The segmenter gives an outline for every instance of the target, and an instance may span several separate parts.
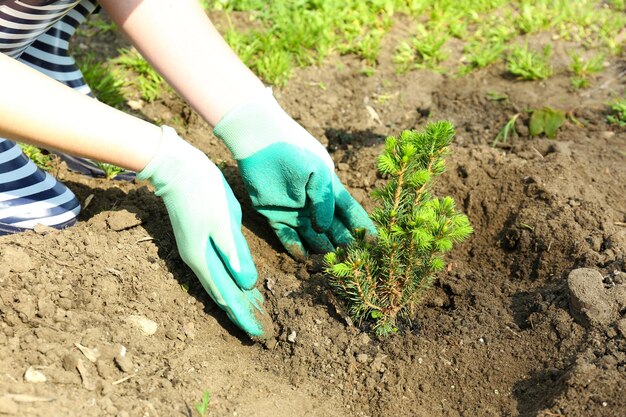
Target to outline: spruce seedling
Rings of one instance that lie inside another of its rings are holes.
[[[376,242],[367,239],[364,231],[356,231],[354,241],[346,247],[327,254],[325,259],[332,287],[345,302],[349,313],[356,322],[373,319],[376,334],[383,336],[398,331],[398,318],[408,317],[419,303],[424,292],[432,284],[436,273],[444,269],[445,265],[442,254],[450,250],[454,243],[464,241],[473,231],[466,216],[456,210],[454,201],[451,197],[435,198],[430,191],[433,179],[445,171],[444,159],[455,131],[450,121],[428,123],[423,132],[405,131],[398,137],[391,136],[387,138],[384,153],[378,158],[377,166],[380,173],[387,177],[387,184],[373,191],[373,197],[380,203],[370,216],[376,226],[378,236]]]

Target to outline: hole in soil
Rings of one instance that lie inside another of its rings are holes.
[[[522,291],[512,295],[511,309],[513,314],[513,318],[519,329],[524,330],[530,329],[531,325],[528,319],[531,314],[540,310],[538,303],[544,298],[539,291],[531,291],[533,292]]]
[[[554,404],[554,400],[564,391],[565,387],[562,378],[567,371],[554,368],[549,368],[544,370],[531,372],[529,378],[516,382],[513,387],[513,394],[517,401],[517,405],[520,416],[536,416],[539,411],[551,408]]]
[[[350,145],[356,149],[377,146],[385,141],[385,136],[375,133],[370,130],[349,131],[341,129],[331,128],[325,129],[325,134],[329,141],[328,148],[329,150],[334,151],[338,149],[347,149],[348,145]]]

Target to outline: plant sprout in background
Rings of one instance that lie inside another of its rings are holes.
[[[588,87],[590,84],[590,77],[603,69],[605,56],[601,53],[595,55],[588,59],[583,58],[580,54],[574,53],[571,57],[569,68],[572,74],[571,80],[571,84],[574,89],[578,89]]]
[[[542,52],[538,53],[530,50],[528,45],[522,46],[514,45],[511,50],[507,62],[507,68],[510,73],[524,80],[544,80],[548,78],[552,75],[552,67],[550,64],[549,59],[552,53],[552,47],[549,45],[543,48]]]
[[[611,124],[616,125],[622,127],[626,127],[626,97],[621,99],[617,100],[610,104],[610,108],[611,112],[607,117],[607,121]]]

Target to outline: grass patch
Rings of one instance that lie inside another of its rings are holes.
[[[478,69],[484,68],[501,59],[505,47],[504,44],[500,39],[489,43],[484,44],[476,41],[466,45],[465,49],[466,57],[466,65],[462,67],[459,72],[463,75]]]
[[[91,89],[95,97],[100,101],[113,107],[119,108],[126,100],[122,90],[125,84],[123,76],[109,63],[96,62],[93,55],[88,55],[77,62],[80,69],[86,82]]]
[[[201,402],[195,403],[194,406],[200,417],[204,417],[207,416],[209,409],[209,404],[211,399],[211,395],[209,391],[204,391],[203,394]]]
[[[141,55],[136,49],[121,49],[120,52],[121,55],[112,62],[130,71],[134,77],[133,82],[143,100],[147,102],[151,102],[155,100],[162,94],[165,84],[164,79],[154,69]]]
[[[578,54],[573,54],[570,61],[569,68],[572,74],[570,79],[572,87],[576,89],[584,88],[590,86],[590,77],[599,72],[603,69],[605,56],[601,52],[587,59]]]
[[[619,53],[624,47],[618,35],[626,25],[626,14],[623,0],[578,0],[574,2],[563,0],[376,0],[301,0],[293,2],[267,2],[259,0],[200,0],[204,7],[213,10],[223,10],[227,14],[245,12],[252,28],[239,31],[232,25],[226,30],[225,36],[229,44],[260,77],[273,84],[283,85],[292,75],[294,68],[317,64],[333,53],[353,54],[362,59],[368,73],[376,67],[383,37],[389,32],[396,14],[403,13],[416,23],[409,38],[398,40],[393,58],[399,72],[422,68],[441,70],[444,62],[456,72],[463,74],[486,67],[503,58],[513,42],[520,42],[526,35],[549,31],[554,39],[563,39],[575,42],[585,49],[592,49],[609,55]],[[445,62],[450,56],[448,45],[451,39],[461,43],[463,54],[460,64]]]
[[[621,99],[617,100],[609,105],[611,113],[607,117],[608,123],[622,127],[626,127],[626,97]]]
[[[294,68],[316,64],[332,53],[355,54],[363,59],[366,65],[373,66],[378,56],[382,37],[388,30],[391,25],[391,17],[401,2],[394,0],[345,1],[333,0],[322,1],[266,2],[258,0],[233,0],[229,1],[216,1],[208,8],[224,10],[228,13],[246,11],[254,27],[244,32],[239,31],[231,24],[224,34],[226,40],[245,63],[267,81],[279,85],[284,84],[289,78]]]
[[[548,78],[552,75],[552,67],[549,61],[552,51],[551,45],[546,46],[540,53],[530,50],[527,44],[524,46],[514,45],[511,50],[507,60],[507,70],[512,74],[523,80],[544,80]]]
[[[53,158],[50,154],[46,153],[39,148],[33,145],[17,142],[23,152],[28,157],[40,168],[46,171],[50,170],[52,168],[52,164]]]
[[[517,133],[515,126],[516,121],[521,114],[517,113],[510,118],[507,122],[503,128],[497,135],[492,143],[493,148],[500,143],[507,143],[509,137]]]

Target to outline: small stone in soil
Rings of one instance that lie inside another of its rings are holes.
[[[132,362],[128,356],[125,356],[117,355],[114,360],[116,365],[117,365],[120,370],[126,373],[133,373],[134,371],[134,366]]]
[[[367,354],[361,353],[362,354],[358,354],[356,358],[357,362],[361,363],[365,363],[367,362],[369,358]]]
[[[145,317],[137,315],[130,315],[126,320],[128,323],[137,328],[143,333],[147,335],[152,335],[156,333],[158,327],[157,323]]]
[[[123,209],[118,211],[110,212],[108,217],[106,221],[110,229],[114,231],[120,231],[132,228],[137,226],[142,223],[141,219],[134,213],[132,213],[127,210]]]
[[[25,372],[24,376],[24,380],[27,382],[35,383],[46,382],[47,378],[46,377],[42,372],[35,369],[31,366]]]
[[[34,267],[33,263],[29,255],[23,250],[11,247],[7,247],[3,248],[2,255],[0,258],[0,264],[7,266],[9,270],[18,273],[22,272],[26,272],[30,270]]]
[[[371,340],[368,334],[364,332],[358,336],[358,342],[363,346],[367,345],[369,344]]]
[[[276,346],[278,343],[278,341],[274,338],[270,338],[272,339],[265,340],[262,342],[266,349],[273,350]]]
[[[604,287],[602,274],[598,270],[587,268],[580,268],[570,272],[567,283],[569,288],[570,298],[570,310],[575,319],[585,325],[596,325],[606,326],[611,322],[613,310],[612,300],[610,300]]]
[[[288,335],[287,340],[291,343],[295,343],[297,334],[295,330]]]

